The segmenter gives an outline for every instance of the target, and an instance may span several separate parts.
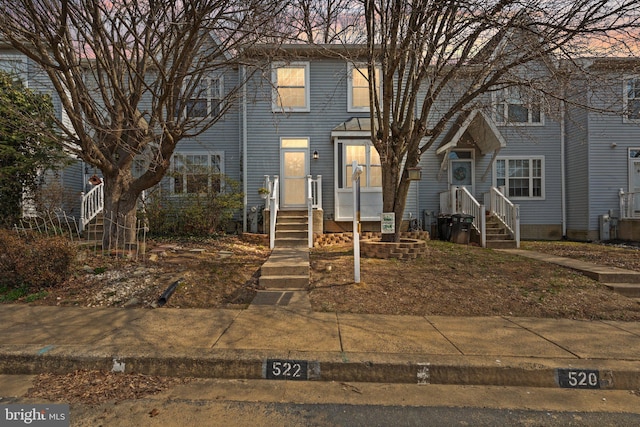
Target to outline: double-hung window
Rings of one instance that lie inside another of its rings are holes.
[[[368,112],[370,109],[370,96],[369,82],[370,78],[368,68],[366,64],[362,65],[355,65],[350,63],[348,66],[348,112]],[[379,68],[376,68],[374,77],[375,81],[374,85],[380,94],[380,76],[381,72]]]
[[[309,62],[295,62],[293,63],[274,63],[272,66],[272,77],[271,75],[273,89],[272,98],[272,112],[310,112],[309,71]]]
[[[362,144],[341,144],[339,156],[343,159],[341,167],[340,188],[352,188],[353,160],[357,161],[358,166],[362,167],[363,171],[360,177],[360,182],[361,188],[382,188],[382,173],[380,157],[374,146]]]
[[[624,80],[624,91],[623,95],[624,109],[624,120],[627,122],[640,122],[640,76],[626,76]]]
[[[223,94],[223,80],[221,76],[219,77],[204,77],[200,79],[197,84],[191,85],[187,83],[184,89],[184,108],[180,104],[178,108],[186,117],[198,119],[199,118],[214,117],[220,114]]]
[[[507,198],[522,199],[526,198],[535,199],[544,199],[545,195],[544,186],[544,157],[518,157],[516,158],[498,158],[495,163],[494,170],[494,183],[496,187],[504,187]]]
[[[18,55],[7,55],[0,58],[0,70],[11,75],[14,79],[19,81],[26,87],[28,87],[28,68],[26,58],[22,56]]]
[[[198,194],[215,193],[220,192],[223,169],[223,153],[177,153],[174,154],[172,171],[171,176],[171,192],[174,194]]]
[[[495,120],[498,125],[542,125],[544,119],[541,106],[541,100],[540,95],[531,90],[519,87],[510,87],[499,90],[495,94]]]

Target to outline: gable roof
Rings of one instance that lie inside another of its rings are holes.
[[[482,154],[487,154],[506,147],[506,141],[497,127],[494,121],[479,109],[475,109],[461,113],[443,139],[435,153],[439,155],[444,153],[456,147],[465,133],[469,135]]]

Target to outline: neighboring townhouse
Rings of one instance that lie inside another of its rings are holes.
[[[89,168],[82,162],[76,159],[70,166],[55,172],[48,172],[46,177],[49,182],[55,182],[55,187],[49,194],[49,200],[43,200],[45,204],[50,206],[61,205],[68,215],[80,218],[81,194],[86,188],[91,186],[87,182],[89,176]],[[9,45],[0,40],[0,70],[13,74],[18,79],[27,87],[35,91],[51,95],[53,104],[58,117],[63,123],[68,121],[65,111],[61,106],[60,100],[51,85],[46,75],[23,54],[18,52]],[[23,208],[25,215],[31,215],[35,213],[34,206],[31,200],[26,199]]]
[[[559,239],[594,240],[610,238],[640,239],[625,227],[640,220],[640,200],[629,195],[640,191],[640,74],[635,60],[603,59],[594,61],[590,69],[609,84],[592,85],[589,78],[570,80],[567,91],[576,101],[563,108],[549,109],[546,100],[512,89],[492,93],[483,99],[485,106],[461,114],[421,159],[421,178],[412,182],[403,219],[417,218],[425,230],[437,232],[440,217],[463,210],[476,215],[476,225],[481,230],[485,210],[493,210],[495,205],[518,205],[512,215],[519,217],[519,229],[510,234],[526,239]],[[254,231],[248,216],[270,204],[258,190],[272,184],[278,176],[279,209],[308,209],[308,191],[311,187],[316,232],[351,231],[354,210],[351,178],[353,160],[362,166],[361,215],[363,230],[379,231],[382,206],[381,161],[371,142],[366,73],[361,46],[323,46],[289,45],[276,47],[263,45],[253,48],[245,54],[250,61],[206,80],[208,99],[192,99],[191,114],[210,114],[237,80],[251,76],[237,104],[227,112],[222,120],[198,137],[180,142],[174,154],[171,171],[160,184],[163,194],[178,196],[201,189],[204,179],[195,172],[204,166],[242,183],[246,205],[240,217],[244,231]],[[81,164],[75,169],[74,194],[83,192],[94,169]],[[595,101],[621,106],[609,114],[595,111],[603,106]],[[483,206],[469,211],[466,196]],[[501,189],[504,198],[496,202],[497,189]],[[205,185],[215,190],[215,182],[208,180]]]
[[[584,60],[586,74],[572,82],[568,90],[575,104],[567,107],[566,130],[567,238],[579,240],[605,240],[618,238],[640,241],[640,58],[596,58]],[[585,104],[593,109],[582,108]]]

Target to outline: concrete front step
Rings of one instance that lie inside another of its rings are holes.
[[[640,284],[634,283],[604,283],[604,286],[621,295],[632,298],[640,298]]]
[[[302,223],[280,223],[276,224],[276,227],[277,231],[301,231],[306,232],[307,230],[308,224],[306,221]]]
[[[306,238],[302,239],[298,238],[277,238],[275,242],[275,247],[290,248],[301,248],[308,247],[308,239]]]
[[[261,276],[259,280],[260,286],[269,289],[307,289],[309,282],[309,275],[283,275],[279,276],[273,275]]]
[[[278,229],[276,232],[276,241],[282,238],[290,238],[301,239],[303,240],[308,239],[308,231],[288,230],[282,230]]]
[[[513,240],[491,240],[487,239],[486,243],[486,247],[492,249],[516,249],[517,247],[517,243]]]
[[[309,276],[309,272],[310,270],[308,262],[291,260],[287,261],[268,261],[263,264],[261,268],[261,276],[275,276],[290,275],[297,276],[304,275]]]

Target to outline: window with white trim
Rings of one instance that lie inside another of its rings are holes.
[[[538,199],[545,199],[544,182],[544,157],[514,157],[510,158],[497,158],[494,167],[494,185],[497,187],[504,187],[506,197],[514,199],[523,199],[527,198]]]
[[[624,107],[624,120],[630,122],[640,122],[640,76],[626,76],[623,83],[624,87],[623,99]]]
[[[173,157],[170,186],[172,194],[203,194],[220,192],[222,176],[224,172],[224,158],[223,153],[176,153]]]
[[[366,64],[360,64],[356,65],[349,63],[348,66],[348,112],[366,112],[370,111],[369,71]],[[381,71],[379,67],[376,67],[375,74],[375,85],[378,89],[378,93],[380,93],[380,79]]]
[[[495,92],[495,120],[498,125],[540,125],[544,124],[544,118],[541,106],[541,98],[539,94],[526,88],[518,87],[508,87]]]
[[[3,55],[0,59],[0,70],[5,72],[13,76],[15,80],[19,80],[25,87],[28,87],[28,67],[27,62],[25,57],[20,55]]]
[[[272,66],[272,81],[273,89],[272,110],[275,112],[310,112],[309,87],[309,62],[295,62],[293,63],[274,63]]]
[[[362,144],[353,144],[339,143],[340,171],[340,188],[352,188],[353,160],[357,161],[358,166],[362,166],[363,171],[360,177],[360,182],[361,188],[382,188],[382,171],[380,157],[374,146]]]
[[[199,118],[214,117],[220,114],[223,95],[223,79],[220,75],[219,77],[203,77],[198,83],[192,87],[187,84],[184,89],[185,103],[184,108],[179,104],[177,110],[189,118]]]

